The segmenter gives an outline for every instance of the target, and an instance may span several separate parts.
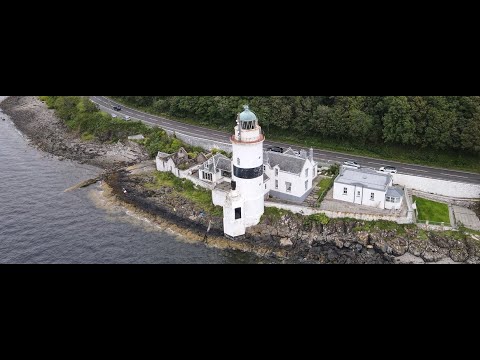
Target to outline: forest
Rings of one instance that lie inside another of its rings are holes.
[[[351,144],[361,148],[390,145],[404,148],[433,150],[457,154],[464,154],[475,159],[480,155],[480,96],[115,96],[118,100],[156,113],[172,115],[178,118],[186,118],[221,128],[228,128],[233,126],[236,115],[242,109],[241,105],[248,104],[257,115],[264,130],[274,134],[294,134],[298,137],[305,136]]]

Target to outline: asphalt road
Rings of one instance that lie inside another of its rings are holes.
[[[395,166],[399,173],[412,175],[467,183],[480,184],[480,174],[424,166],[420,165],[408,164],[387,160],[383,160],[360,156],[346,154],[324,150],[314,149],[314,158],[321,163],[342,163],[346,160],[354,160],[363,167],[376,168],[387,165]],[[101,107],[101,109],[112,114],[116,114],[122,118],[126,115],[130,116],[134,120],[139,120],[153,126],[156,125],[165,129],[201,138],[230,144],[230,133],[225,132],[188,124],[171,120],[158,116],[147,114],[143,112],[126,107],[122,104],[117,103],[103,96],[90,96],[89,98]],[[299,146],[275,142],[266,140],[265,145],[279,146],[284,148],[291,147],[295,150],[300,150]],[[114,111],[111,107],[116,104],[122,108],[121,112]],[[232,134],[235,123],[232,119]]]

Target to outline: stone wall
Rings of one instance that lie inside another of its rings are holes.
[[[389,215],[369,214],[354,213],[344,212],[340,212],[325,210],[319,210],[312,208],[290,204],[285,204],[277,203],[266,201],[265,204],[266,207],[274,207],[279,208],[290,211],[297,214],[310,215],[322,213],[331,218],[350,218],[360,220],[369,221],[382,220],[395,222],[401,224],[409,224],[413,222],[412,218],[406,217],[402,217]]]
[[[433,194],[457,198],[480,198],[480,185],[458,182],[437,179],[401,174],[393,174],[394,184],[405,186],[411,189]]]

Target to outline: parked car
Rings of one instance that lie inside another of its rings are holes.
[[[358,169],[362,167],[356,162],[352,160],[348,160],[344,162],[343,165],[347,167],[354,168]]]
[[[284,149],[282,147],[274,146],[269,146],[268,148],[267,146],[267,151],[270,151],[282,153],[284,152]]]
[[[114,108],[112,109],[116,111],[120,111],[123,109],[119,106],[115,105],[111,108]]]
[[[123,118],[127,121],[131,120],[131,117],[127,115]]]
[[[397,173],[397,169],[395,167],[391,166],[384,166],[379,168],[379,171],[392,174],[396,174]]]
[[[111,114],[112,118],[116,118],[119,117],[115,114],[113,113]]]

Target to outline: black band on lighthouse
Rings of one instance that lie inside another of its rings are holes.
[[[234,165],[233,168],[233,173],[235,177],[243,179],[252,179],[257,178],[263,175],[263,165],[260,166],[256,168],[251,168],[245,169],[243,168],[239,168]]]

